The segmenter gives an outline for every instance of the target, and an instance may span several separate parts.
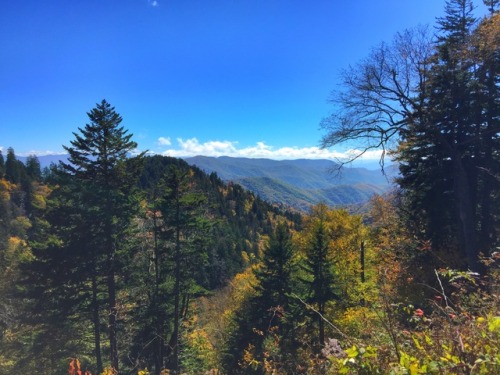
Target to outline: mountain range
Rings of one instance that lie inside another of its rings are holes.
[[[339,172],[335,171],[338,164],[330,160],[322,159],[306,159],[284,160],[237,158],[224,156],[216,157],[197,156],[185,158],[186,162],[199,168],[209,174],[215,172],[225,183],[236,183],[257,195],[262,199],[271,203],[294,208],[300,211],[308,211],[312,205],[322,202],[330,206],[345,206],[365,203],[373,194],[382,194],[390,189],[392,177],[396,174],[394,166],[387,167],[385,176],[380,170],[373,170],[365,168],[345,167]],[[48,155],[38,157],[42,168],[61,161],[67,162],[68,155]],[[20,157],[18,159],[24,162],[26,158]]]
[[[215,172],[223,181],[236,183],[258,195],[263,199],[272,203],[281,204],[306,212],[312,205],[322,202],[332,206],[342,206],[365,203],[373,194],[381,194],[390,189],[392,177],[395,171],[395,167],[389,167],[386,171],[387,175],[382,174],[381,170],[372,170],[364,168],[344,168],[338,173],[335,168],[339,165],[330,160],[314,160],[308,159],[286,160],[256,159],[224,157],[213,157],[197,156],[184,159],[190,164],[194,165],[208,173]]]

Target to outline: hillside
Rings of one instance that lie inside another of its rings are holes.
[[[330,160],[312,160],[308,159],[286,160],[254,159],[223,157],[212,157],[199,156],[185,159],[189,164],[195,165],[208,173],[215,172],[222,180],[234,182],[253,192],[269,202],[283,204],[306,212],[311,205],[321,202],[334,206],[357,204],[365,202],[374,194],[380,194],[390,189],[390,177],[386,177],[378,170],[371,170],[364,168],[344,168],[340,174],[333,172],[337,164]]]
[[[268,202],[294,208],[304,212],[309,210],[312,205],[323,202],[331,206],[343,206],[364,203],[373,195],[386,192],[391,186],[390,181],[396,173],[394,166],[387,168],[385,177],[379,170],[351,167],[343,168],[340,174],[334,171],[338,164],[330,160],[321,159],[315,160],[307,159],[285,160],[237,158],[223,156],[217,157],[197,156],[183,159],[189,164],[194,165],[209,174],[215,172],[224,182],[235,182]],[[47,155],[38,157],[41,168],[48,167],[51,163],[66,162],[68,155]],[[18,157],[21,161],[25,162],[27,157]]]

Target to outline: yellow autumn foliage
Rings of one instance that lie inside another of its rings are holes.
[[[33,259],[33,255],[26,241],[16,236],[12,236],[8,238],[6,256],[8,262],[11,266],[20,262],[24,261],[28,261]]]
[[[31,202],[34,208],[41,210],[45,209],[46,207],[46,201],[45,196],[44,196],[40,194],[33,194],[32,198],[32,202]]]
[[[0,199],[5,201],[9,201],[10,199],[10,193],[13,189],[14,185],[8,181],[4,179],[0,179]]]
[[[25,245],[25,241],[17,237],[13,236],[8,239],[8,251],[11,252],[15,251],[17,249],[21,246]]]
[[[32,188],[33,186],[33,191],[31,199],[31,203],[33,207],[39,210],[45,210],[47,205],[47,198],[51,191],[51,190],[47,185],[43,185],[39,183],[34,182]]]
[[[114,369],[110,367],[106,367],[100,375],[117,375],[117,371]]]
[[[335,286],[340,293],[343,300],[355,301],[366,297],[364,292],[368,290],[367,285],[362,285],[360,277],[361,272],[360,249],[362,243],[367,241],[368,235],[368,230],[363,224],[361,215],[351,215],[347,210],[341,209],[331,209],[324,204],[318,204],[312,208],[311,213],[304,220],[304,230],[294,237],[294,241],[299,251],[299,259],[305,257],[306,250],[313,241],[315,230],[319,222],[323,223],[328,241],[328,246],[329,252],[328,256],[334,265],[334,269],[336,280]],[[365,246],[365,264],[369,264],[374,257],[373,251],[369,246]],[[372,276],[366,270],[366,275]]]

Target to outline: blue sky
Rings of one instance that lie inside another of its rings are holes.
[[[359,61],[369,53],[370,48],[384,41],[389,42],[396,32],[422,24],[434,24],[435,17],[443,15],[444,1],[434,0],[316,0],[312,1],[282,0],[7,0],[0,3],[0,148],[13,147],[18,155],[59,153],[73,138],[72,132],[88,123],[86,113],[105,97],[123,117],[123,126],[131,132],[140,149],[173,156],[220,155],[279,158],[299,158],[332,157],[346,152],[353,144],[326,151],[319,150],[318,146],[322,133],[318,123],[333,110],[327,101],[331,91],[338,85],[339,70]],[[476,0],[477,14],[484,12],[482,2]]]

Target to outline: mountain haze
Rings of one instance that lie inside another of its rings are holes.
[[[69,155],[67,154],[52,154],[54,155],[49,155],[37,156],[38,161],[39,160],[41,168],[49,167],[52,164],[57,164],[61,161],[66,162],[67,164]],[[16,156],[17,160],[22,161],[20,162],[26,163],[27,157],[28,156]]]
[[[224,181],[237,183],[249,190],[257,194],[263,199],[273,203],[281,204],[305,211],[312,205],[321,202],[334,206],[357,204],[365,202],[374,194],[381,194],[390,188],[389,178],[385,176],[378,170],[371,170],[364,168],[343,168],[340,174],[333,171],[338,166],[334,161],[321,159],[317,160],[308,159],[286,160],[256,159],[241,158],[196,156],[184,159],[189,163],[197,166],[208,173],[214,172]]]
[[[344,167],[339,174],[334,170],[338,166],[334,161],[323,159],[307,159],[285,160],[238,158],[224,156],[218,157],[197,156],[183,159],[189,164],[194,165],[208,173],[215,172],[223,181],[236,183],[259,196],[268,202],[294,208],[303,211],[308,211],[311,205],[323,202],[331,206],[343,206],[364,203],[374,194],[382,194],[390,188],[394,169],[390,167],[385,171],[389,176],[384,176],[381,171],[364,168]],[[38,157],[42,168],[61,161],[67,162],[68,155],[47,155]],[[21,161],[25,162],[27,157],[18,157]]]

